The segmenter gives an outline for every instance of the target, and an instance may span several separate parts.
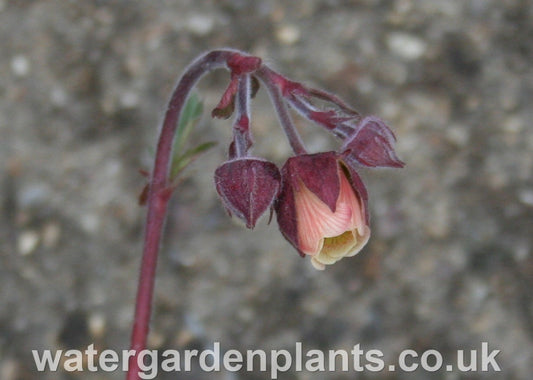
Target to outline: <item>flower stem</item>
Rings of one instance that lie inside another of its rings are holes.
[[[295,154],[299,155],[302,154],[306,154],[307,152],[299,133],[296,128],[289,113],[288,108],[278,87],[275,80],[274,81],[272,76],[279,75],[263,65],[256,73],[257,77],[264,83],[267,89],[281,125]]]
[[[250,86],[250,74],[245,74],[240,77],[238,81],[238,87],[236,99],[236,116],[233,129],[235,154],[236,157],[245,157],[248,155],[248,151],[252,142],[250,127],[250,122],[251,118],[249,102],[251,89]]]
[[[184,105],[191,90],[201,77],[209,71],[226,66],[228,58],[236,54],[235,50],[216,50],[201,56],[188,67],[176,86],[168,104],[158,141],[154,166],[149,189],[147,205],[148,209],[145,230],[145,236],[143,253],[139,278],[133,327],[131,337],[131,348],[135,353],[129,360],[129,367],[126,380],[139,380],[139,370],[138,356],[141,351],[145,349],[148,336],[157,261],[161,238],[166,216],[168,202],[173,189],[168,179],[169,168],[172,157],[172,147],[178,121]]]

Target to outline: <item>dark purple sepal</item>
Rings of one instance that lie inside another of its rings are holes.
[[[250,96],[252,99],[255,98],[256,95],[260,88],[260,83],[258,79],[254,76],[251,76],[251,92]]]
[[[238,86],[238,76],[232,75],[231,79],[229,84],[216,107],[212,110],[211,114],[212,118],[227,119],[232,115],[235,108],[235,97],[237,92]]]
[[[289,243],[291,243],[301,256],[306,256],[298,249],[299,245],[297,225],[297,220],[294,197],[294,189],[291,184],[291,181],[288,179],[287,164],[281,169],[282,185],[280,193],[274,204],[274,207],[278,224],[280,231]]]
[[[279,191],[281,179],[280,173],[276,165],[272,163],[261,159],[253,158],[240,158],[226,162],[216,169],[215,174],[215,183],[216,189],[221,198],[224,205],[228,211],[243,220],[248,228],[254,228],[256,223],[259,218],[266,210],[270,208]]]
[[[358,117],[349,115],[348,116],[340,114],[333,110],[328,110],[326,111],[313,111],[309,113],[309,119],[320,125],[324,126],[327,130],[333,130],[338,127],[338,125],[349,122],[356,119]]]
[[[297,189],[300,185],[300,181],[335,213],[336,208],[336,204],[340,191],[340,180],[338,174],[338,168],[337,153],[333,152],[325,152],[321,153],[300,155],[289,158],[284,166],[286,168],[287,180],[290,181],[291,186]]]
[[[401,168],[404,164],[397,156],[393,147],[396,139],[390,128],[380,119],[373,116],[363,118],[356,129],[353,136],[347,138],[341,149],[341,154],[347,162],[354,162],[360,165],[368,167],[388,167]]]

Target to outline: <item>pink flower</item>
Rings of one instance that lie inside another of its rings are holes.
[[[313,266],[318,269],[324,269],[326,265],[332,264],[344,257],[353,256],[363,248],[370,236],[370,229],[368,225],[367,196],[366,189],[355,171],[340,161],[337,154],[333,152],[299,155],[288,160],[282,169],[282,188],[275,206],[278,223],[282,234],[298,251],[302,256],[310,255]]]

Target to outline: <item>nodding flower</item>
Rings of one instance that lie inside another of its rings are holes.
[[[280,231],[302,256],[309,255],[313,266],[321,270],[343,258],[355,255],[364,247],[370,236],[366,189],[357,173],[342,161],[336,152],[325,152],[314,154],[305,154],[289,158],[282,169],[282,185],[280,194],[275,204],[275,208]]]

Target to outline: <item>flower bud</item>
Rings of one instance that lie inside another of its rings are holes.
[[[223,204],[230,214],[234,214],[245,222],[248,228],[254,228],[259,217],[271,206],[279,191],[280,185],[280,174],[276,165],[270,162],[260,159],[259,158],[240,158],[228,161],[217,168],[215,172],[215,183],[216,189],[221,198]]]
[[[343,158],[348,162],[354,161],[358,164],[369,167],[391,167],[400,168],[405,165],[397,156],[394,150],[393,146],[396,140],[394,135],[390,128],[380,119],[376,117],[371,116],[365,118],[360,122],[353,135],[348,137],[341,150]]]

